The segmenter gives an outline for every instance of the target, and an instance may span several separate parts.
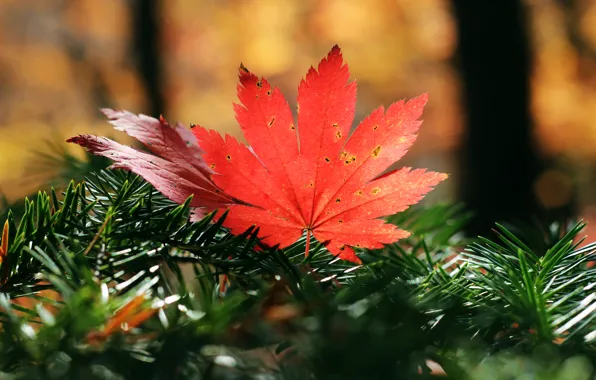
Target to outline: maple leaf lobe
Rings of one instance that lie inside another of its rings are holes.
[[[101,109],[116,130],[123,131],[146,146],[153,154],[139,151],[106,138],[89,135],[80,135],[69,138],[67,142],[77,144],[87,149],[90,153],[109,158],[114,162],[111,168],[129,170],[141,176],[163,194],[174,202],[182,203],[192,195],[191,207],[202,208],[194,211],[192,215],[201,216],[206,212],[226,206],[233,201],[218,189],[210,178],[214,171],[206,165],[202,158],[202,152],[195,137],[191,131],[179,124],[171,126],[162,116],[158,119],[143,115],[136,115],[126,111],[117,111],[109,109]]]

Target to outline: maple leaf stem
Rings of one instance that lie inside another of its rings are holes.
[[[310,248],[310,241],[311,229],[307,229],[306,243],[305,250],[305,257],[309,257],[308,256]]]

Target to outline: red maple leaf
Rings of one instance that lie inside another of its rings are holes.
[[[378,248],[406,237],[409,233],[378,218],[403,211],[418,201],[447,175],[418,169],[404,168],[383,174],[389,167],[403,156],[414,142],[427,96],[423,95],[407,102],[400,101],[391,105],[386,111],[380,107],[363,120],[352,135],[348,137],[355,110],[356,84],[349,81],[349,69],[343,62],[340,50],[336,45],[315,71],[312,67],[298,89],[298,124],[294,122],[289,106],[280,91],[241,66],[238,94],[241,103],[234,106],[239,124],[251,147],[246,146],[229,136],[224,139],[217,132],[195,127],[192,133],[181,125],[171,126],[162,118],[156,119],[123,111],[103,110],[113,125],[143,143],[153,154],[144,153],[105,138],[88,135],[77,136],[67,140],[86,147],[91,153],[111,158],[115,163],[113,167],[131,170],[144,178],[171,200],[181,203],[194,194],[191,206],[199,208],[194,217],[200,217],[203,211],[229,208],[229,215],[223,223],[235,233],[241,233],[253,226],[259,227],[259,235],[264,243],[282,248],[292,244],[306,231],[307,235],[307,252],[311,234],[342,259],[360,262],[351,247]]]
[[[408,236],[408,232],[378,218],[403,211],[420,200],[434,186],[446,178],[446,174],[404,168],[383,174],[389,167],[403,156],[414,142],[427,96],[423,95],[407,102],[402,101],[392,104],[386,111],[381,106],[363,120],[352,135],[348,137],[355,112],[356,84],[349,81],[348,66],[344,65],[339,47],[335,46],[320,63],[317,70],[311,67],[298,89],[298,123],[294,122],[290,108],[280,91],[241,66],[238,93],[241,104],[234,104],[237,119],[251,149],[230,136],[223,138],[216,132],[197,127],[192,129],[204,151],[203,158],[215,173],[212,178],[216,185],[232,197],[243,202],[231,205],[223,225],[240,234],[252,226],[259,226],[259,236],[265,244],[282,248],[292,244],[306,231],[308,244],[311,234],[334,254],[345,260],[360,262],[351,247],[378,248]]]
[[[195,137],[190,130],[179,124],[172,126],[163,118],[157,119],[144,115],[136,115],[129,112],[105,109],[102,110],[116,130],[124,131],[144,144],[153,154],[145,153],[123,145],[106,138],[89,135],[81,135],[70,138],[66,141],[81,145],[93,154],[107,157],[114,161],[112,168],[129,170],[139,175],[149,182],[159,191],[174,202],[183,203],[189,196],[194,195],[191,205],[194,209],[193,216],[198,219],[206,213],[228,205],[233,201],[217,187],[210,178],[212,171],[205,163],[202,157],[202,152]]]

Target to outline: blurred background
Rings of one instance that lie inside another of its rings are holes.
[[[64,139],[80,132],[112,136],[122,142],[129,142],[122,133],[114,133],[98,112],[101,107],[119,108],[213,128],[240,137],[231,105],[236,99],[237,66],[242,63],[280,88],[294,107],[298,84],[310,65],[316,65],[334,44],[339,44],[358,84],[357,122],[379,105],[429,92],[430,96],[419,140],[402,164],[451,173],[451,178],[432,193],[431,200],[464,201],[477,214],[469,232],[482,233],[497,220],[528,221],[533,214],[548,219],[574,216],[596,219],[596,51],[596,0],[225,0],[0,0],[0,190],[11,202],[41,187],[44,176],[32,169],[40,158],[34,152],[51,150],[48,140],[64,148]],[[83,152],[70,146],[76,156]]]

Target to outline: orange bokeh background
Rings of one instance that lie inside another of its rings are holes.
[[[163,70],[163,94],[166,101],[165,117],[188,124],[195,123],[240,137],[232,108],[235,97],[238,64],[242,62],[252,71],[267,78],[281,89],[291,104],[295,104],[297,84],[310,65],[316,64],[335,43],[339,44],[358,84],[357,120],[361,119],[379,105],[429,92],[430,99],[419,141],[405,160],[409,164],[452,173],[452,180],[433,193],[432,199],[455,200],[457,192],[456,154],[461,141],[463,116],[460,98],[460,78],[454,63],[457,31],[449,0],[170,0],[162,1],[160,47]],[[86,0],[2,0],[0,8],[0,191],[13,200],[36,189],[40,184],[27,180],[34,150],[47,150],[46,139],[60,140],[77,133],[107,134],[127,142],[123,135],[112,131],[97,110],[106,106],[138,112],[147,112],[147,97],[135,65],[136,56],[132,47],[130,2]],[[552,170],[543,174],[535,184],[535,190],[544,205],[554,207],[566,202],[576,187],[584,216],[591,216],[596,197],[592,189],[596,182],[596,23],[596,1],[579,0],[573,13],[553,0],[526,0],[534,59],[532,81],[532,108],[536,143],[544,157],[555,158],[572,170]]]

